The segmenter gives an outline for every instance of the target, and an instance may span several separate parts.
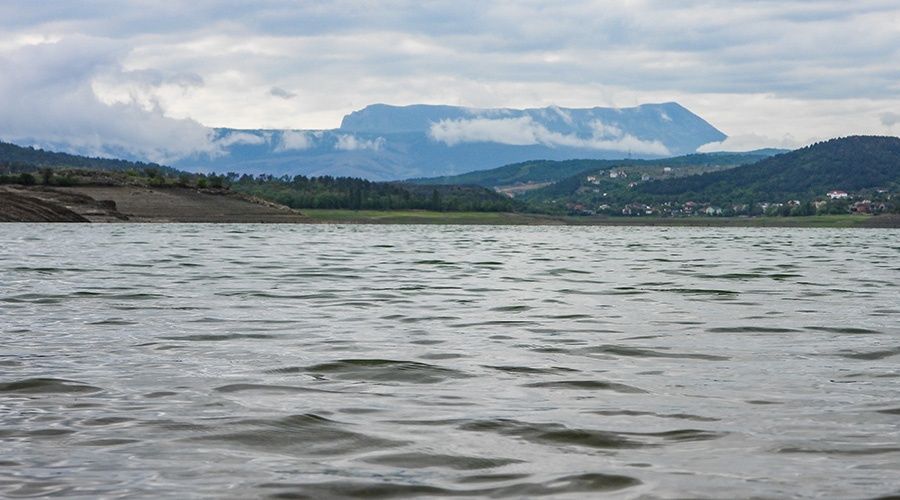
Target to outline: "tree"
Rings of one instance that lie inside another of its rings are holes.
[[[440,211],[442,209],[442,205],[441,194],[437,189],[433,189],[432,191],[430,204],[429,208],[436,211]]]
[[[50,185],[53,175],[53,171],[50,167],[45,167],[40,170],[40,174],[43,185]]]

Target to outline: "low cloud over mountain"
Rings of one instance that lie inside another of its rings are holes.
[[[176,163],[181,168],[255,173],[357,176],[380,180],[452,174],[493,167],[512,162],[538,158],[555,159],[580,158],[649,158],[691,153],[705,144],[722,141],[727,137],[699,117],[676,103],[665,103],[619,109],[614,108],[567,109],[554,106],[535,109],[476,109],[447,106],[419,105],[399,107],[380,104],[370,106],[345,116],[339,129],[320,131],[284,130],[246,130],[218,129],[212,143],[218,148],[215,154],[195,154]]]

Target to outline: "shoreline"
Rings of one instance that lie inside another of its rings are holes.
[[[393,211],[308,209],[298,210],[226,190],[202,190],[176,187],[154,188],[143,186],[91,186],[57,187],[0,185],[0,222],[185,223],[268,223],[386,225],[391,224],[539,226],[702,227],[861,228],[900,228],[900,214],[864,215],[825,215],[798,217],[695,217],[673,218],[649,217],[562,216],[538,214],[498,212],[438,212],[419,210],[397,210]]]
[[[702,217],[669,218],[651,217],[556,216],[539,214],[505,213],[402,211],[376,211],[320,210],[302,210],[302,213],[311,219],[310,223],[375,225],[382,224],[478,225],[585,226],[660,227],[730,227],[767,228],[900,228],[900,215],[831,215],[796,217],[734,217],[730,218]]]

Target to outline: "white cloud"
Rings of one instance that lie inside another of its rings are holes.
[[[282,136],[275,149],[276,152],[280,152],[311,149],[315,144],[315,136],[311,133],[300,131],[295,131],[290,130],[283,132]]]
[[[191,119],[172,119],[157,106],[145,106],[135,101],[105,103],[98,98],[91,84],[97,75],[117,75],[123,78],[118,62],[123,55],[121,47],[107,40],[77,36],[44,43],[28,44],[0,51],[0,105],[0,136],[5,140],[55,148],[63,147],[77,153],[99,156],[132,156],[150,161],[165,162],[195,154],[216,154],[212,130]]]
[[[443,120],[430,126],[429,135],[433,140],[452,146],[463,143],[482,142],[494,142],[510,145],[542,145],[550,147],[571,147],[600,150],[621,151],[632,151],[636,153],[659,155],[669,155],[668,149],[659,141],[643,141],[631,135],[625,134],[619,128],[605,125],[598,120],[593,123],[595,134],[589,138],[584,138],[571,134],[564,134],[548,130],[545,126],[535,121],[529,116],[493,119],[485,118],[450,120]]]
[[[644,102],[679,101],[730,135],[745,136],[764,133],[777,143],[788,133],[804,143],[812,139],[855,133],[890,133],[897,128],[889,113],[900,111],[900,7],[896,0],[785,0],[781,1],[667,0],[534,2],[463,0],[452,2],[390,1],[390,8],[373,9],[358,1],[306,2],[279,0],[222,3],[214,0],[56,2],[0,2],[0,62],[3,115],[13,108],[33,117],[0,117],[0,136],[72,141],[89,151],[108,136],[112,147],[160,157],[215,150],[201,125],[240,128],[334,128],[345,113],[378,101],[396,104],[441,103],[474,107],[606,106],[625,107]],[[47,61],[49,45],[66,60]],[[146,127],[135,123],[144,113],[152,117]],[[160,139],[145,136],[159,129]],[[93,116],[111,122],[105,128]]]
[[[547,108],[547,110],[553,113],[558,117],[565,123],[570,126],[573,122],[573,119],[568,111],[562,109],[556,105],[552,105]]]
[[[711,143],[701,146],[697,151],[702,153],[726,151],[731,152],[744,152],[767,148],[794,149],[805,145],[789,134],[783,136],[779,138],[755,134],[748,134],[729,137],[724,141]]]
[[[215,144],[224,148],[234,145],[261,145],[267,143],[269,139],[268,137],[246,132],[230,132],[221,138],[215,141]]]
[[[443,120],[430,126],[429,136],[436,141],[452,146],[462,143],[475,142],[496,142],[511,145],[531,145],[539,143],[538,128],[546,129],[535,123],[530,117],[526,117],[491,119],[487,118],[480,118],[464,120]]]
[[[344,151],[365,150],[379,151],[384,147],[386,140],[382,137],[378,137],[375,139],[360,139],[353,135],[345,134],[337,135],[335,149]]]
[[[623,131],[618,127],[614,125],[604,123],[600,120],[593,120],[590,125],[594,133],[594,136],[600,138],[619,138],[623,137]]]

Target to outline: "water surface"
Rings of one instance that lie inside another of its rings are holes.
[[[0,232],[0,496],[163,497],[528,497],[532,496],[649,498],[794,497],[871,498],[900,492],[900,230],[388,226],[117,225],[6,225]]]

